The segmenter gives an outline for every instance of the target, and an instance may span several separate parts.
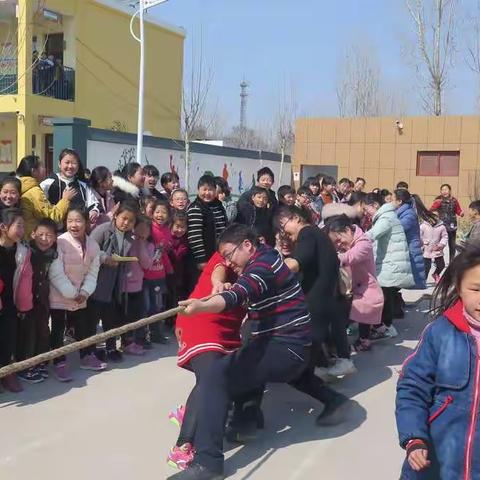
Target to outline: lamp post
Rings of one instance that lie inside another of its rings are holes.
[[[140,55],[139,78],[138,120],[137,129],[137,142],[136,159],[139,164],[142,165],[143,149],[144,115],[144,86],[145,64],[145,46],[144,23],[144,14],[148,9],[165,2],[169,0],[139,0],[137,3],[138,10],[133,14],[130,23],[130,32],[134,39],[140,43]],[[133,24],[134,20],[137,15],[139,15],[140,31],[140,35],[138,38],[133,31]]]

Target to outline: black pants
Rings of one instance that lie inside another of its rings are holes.
[[[50,333],[49,324],[50,310],[48,305],[36,304],[32,310],[20,318],[18,322],[17,360],[24,360],[48,351],[50,343]]]
[[[95,330],[101,319],[103,331],[106,332],[114,328],[117,328],[125,323],[125,315],[124,310],[121,305],[114,301],[108,303],[95,300],[88,300],[87,308],[88,310],[88,316],[93,318],[91,319],[95,324]],[[116,349],[116,338],[111,338],[106,341],[106,349],[110,351]]]
[[[323,381],[313,374],[313,367],[310,361],[311,347],[292,344],[270,339],[255,338],[234,353],[214,362],[208,372],[201,380],[198,387],[199,412],[195,437],[195,446],[197,450],[196,461],[215,472],[223,472],[223,437],[227,413],[230,399],[257,390],[267,383],[289,383],[297,389],[325,403],[339,395],[324,385]]]
[[[0,314],[0,366],[8,366],[16,356],[17,340],[18,317],[15,310],[5,309]]]
[[[445,261],[443,256],[434,259],[435,267],[436,267],[434,273],[436,275],[440,275],[445,268]],[[427,279],[430,272],[432,264],[432,259],[428,258],[424,258],[425,266],[425,271],[426,277]]]
[[[456,253],[456,230],[452,230],[454,231],[448,231],[448,239],[449,259],[449,263],[451,263]]]
[[[123,319],[125,324],[136,322],[145,316],[144,299],[143,290],[138,292],[132,292],[122,296],[122,307],[124,314]],[[145,327],[129,332],[122,337],[122,343],[125,345],[130,343],[135,340],[140,341],[144,340],[146,336],[146,328]]]
[[[382,322],[385,326],[390,327],[393,322],[395,302],[395,297],[399,289],[395,287],[382,287],[384,298],[384,306],[382,312]]]
[[[73,326],[75,330],[75,339],[78,341],[92,336],[96,334],[96,319],[88,313],[86,308],[74,311],[59,310],[53,309],[51,311],[51,324],[50,346],[52,350],[63,346],[64,333],[67,322]],[[95,347],[91,346],[80,350],[80,359],[93,352]],[[64,356],[54,359],[55,364],[65,361],[65,357]]]
[[[371,326],[372,325],[359,323],[358,326],[359,339],[369,339],[370,337]]]
[[[185,414],[177,442],[177,446],[181,446],[186,443],[194,444],[195,438],[195,434],[197,423],[199,407],[199,385],[201,380],[210,370],[213,363],[224,356],[222,353],[213,351],[200,354],[191,359],[190,364],[196,378],[196,383],[191,392],[187,400],[185,407]]]

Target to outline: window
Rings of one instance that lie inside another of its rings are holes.
[[[417,176],[441,176],[445,177],[450,176],[459,176],[459,169],[460,151],[419,151],[417,154]]]

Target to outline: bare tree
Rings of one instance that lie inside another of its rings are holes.
[[[480,85],[480,2],[478,2],[476,6],[476,11],[470,13],[467,17],[467,29],[465,37],[465,62],[472,72],[474,72],[477,76],[477,81]],[[480,106],[480,98],[477,98],[478,105]]]
[[[455,41],[457,0],[405,0],[407,8],[414,23],[416,42],[416,68],[419,75],[424,84],[424,90],[422,97],[425,111],[438,116],[442,114],[443,104],[443,95],[447,84],[449,68],[453,65],[453,61],[456,48]]]
[[[348,116],[377,116],[380,112],[380,69],[371,50],[365,46],[357,45],[352,45],[346,51],[343,61],[340,66],[338,74],[336,91],[339,115],[343,117]]]
[[[210,119],[206,113],[209,94],[213,80],[213,67],[206,65],[203,48],[203,40],[201,37],[197,49],[195,43],[192,49],[190,70],[185,78],[182,99],[182,133],[185,146],[185,188],[189,192],[190,174],[190,142],[195,139],[195,135],[201,128],[207,130],[214,120],[214,115],[210,115]]]

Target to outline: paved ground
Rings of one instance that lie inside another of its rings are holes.
[[[192,384],[192,375],[175,368],[174,345],[153,350],[144,361],[128,360],[118,368],[99,374],[91,374],[75,369],[75,382],[63,385],[52,379],[40,385],[29,386],[19,396],[0,392],[0,480],[83,480],[99,478],[103,480],[163,479],[173,472],[165,463],[165,455],[176,438],[177,431],[165,416],[173,406],[183,401]],[[357,399],[359,406],[344,426],[320,429],[314,426],[314,420],[319,408],[315,402],[285,386],[273,386],[265,398],[266,429],[255,443],[229,451],[225,469],[232,479],[277,479],[286,480],[323,478],[333,480],[352,478],[359,480],[385,480],[397,478],[403,455],[397,444],[393,411],[398,367],[414,347],[426,321],[422,311],[426,306],[424,302],[409,308],[408,318],[395,322],[401,335],[393,340],[377,342],[374,350],[354,357],[359,373],[338,383],[336,388]]]

